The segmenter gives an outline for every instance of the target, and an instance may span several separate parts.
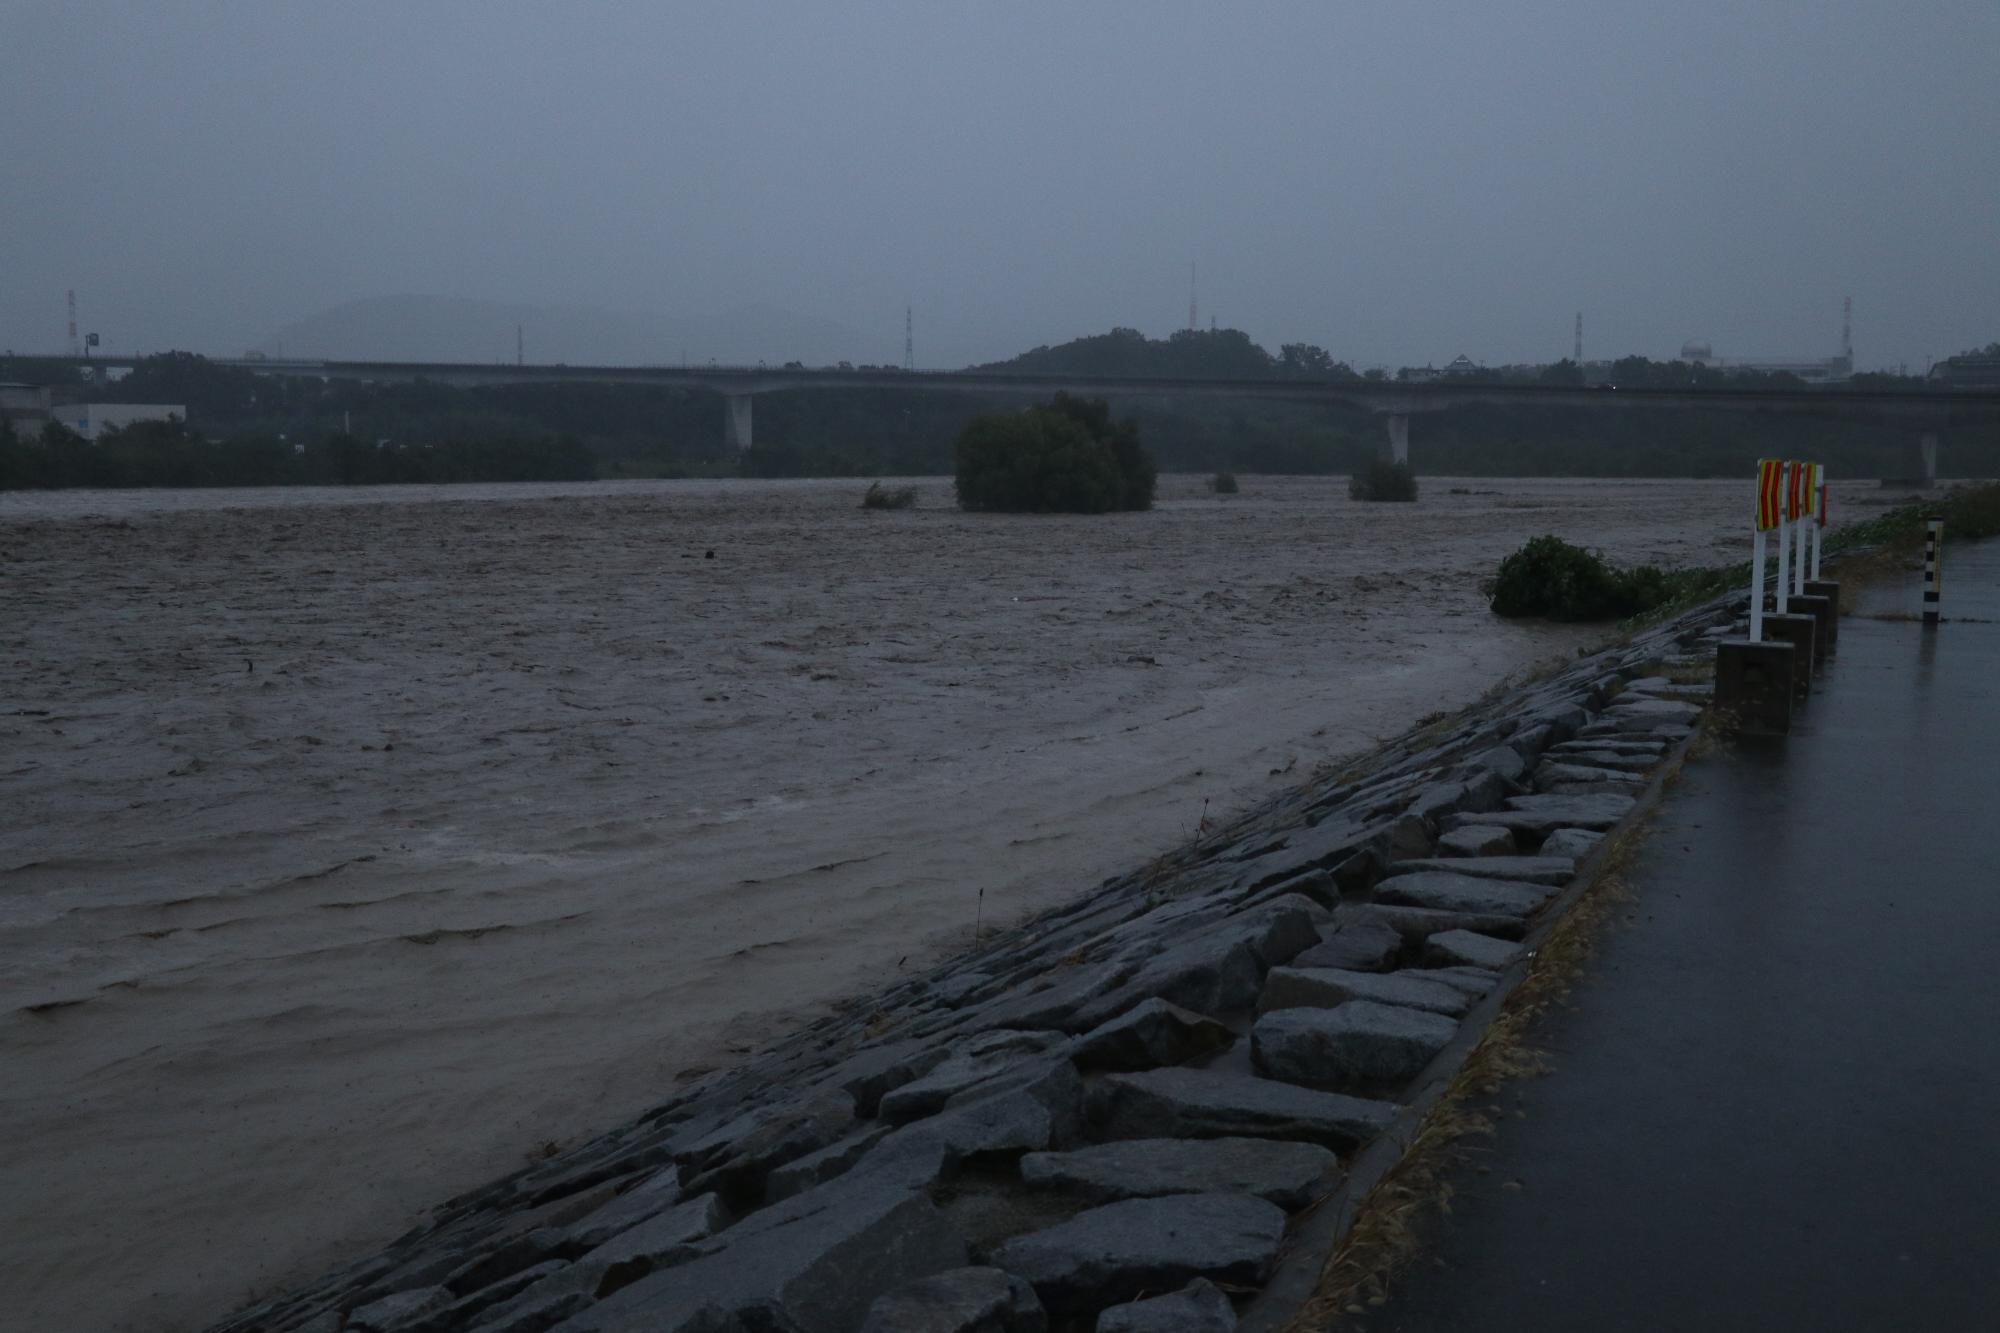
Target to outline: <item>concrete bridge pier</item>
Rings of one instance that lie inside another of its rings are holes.
[[[752,447],[753,433],[752,396],[748,394],[725,396],[727,437],[731,446],[739,453],[746,452]]]
[[[1405,414],[1392,414],[1385,417],[1387,428],[1387,442],[1383,453],[1387,461],[1401,465],[1407,465],[1409,460],[1409,416]]]
[[[1939,437],[1935,431],[1927,431],[1921,435],[1911,454],[1911,471],[1913,480],[1919,480],[1923,486],[1929,487],[1936,484]]]

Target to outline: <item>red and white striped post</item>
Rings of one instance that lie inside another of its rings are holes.
[[[1780,479],[1783,465],[1778,459],[1761,459],[1758,465],[1757,499],[1754,518],[1753,557],[1749,638],[1755,643],[1763,640],[1763,605],[1766,559],[1766,533],[1781,523]]]

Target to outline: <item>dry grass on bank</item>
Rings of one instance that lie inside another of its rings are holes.
[[[1563,1002],[1581,975],[1607,918],[1633,898],[1625,876],[1632,857],[1650,831],[1649,821],[1626,830],[1606,852],[1594,882],[1535,952],[1529,971],[1445,1092],[1426,1115],[1405,1154],[1361,1202],[1354,1225],[1324,1266],[1314,1294],[1284,1327],[1283,1333],[1324,1333],[1387,1302],[1392,1285],[1422,1249],[1426,1226],[1451,1211],[1452,1176],[1474,1156],[1476,1139],[1493,1134],[1502,1109],[1494,1099],[1508,1082],[1548,1072],[1553,1066],[1531,1040],[1533,1026],[1553,1006]]]

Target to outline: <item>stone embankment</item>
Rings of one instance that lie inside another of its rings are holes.
[[[1728,632],[1737,607],[1715,603],[1389,745],[1349,771],[1307,784],[1194,845],[986,942],[933,972],[807,1027],[739,1068],[707,1078],[630,1124],[449,1202],[383,1252],[217,1326],[213,1333],[915,1333],[1234,1329],[1236,1308],[1274,1273],[1298,1212],[1341,1187],[1346,1162],[1405,1114],[1403,1102],[1483,1000],[1518,974],[1523,942],[1605,833],[1630,815],[1651,771],[1697,723],[1715,639]]]

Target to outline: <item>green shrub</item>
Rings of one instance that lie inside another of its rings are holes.
[[[1504,617],[1541,616],[1560,621],[1597,621],[1632,617],[1669,604],[1713,595],[1727,588],[1732,571],[1705,569],[1661,569],[1650,565],[1621,570],[1607,563],[1599,554],[1549,535],[1535,538],[1504,559],[1489,589],[1492,611]]]
[[[1361,471],[1350,476],[1350,498],[1365,501],[1415,501],[1418,497],[1417,479],[1407,464],[1377,459],[1372,461]]]
[[[1210,489],[1217,494],[1238,494],[1240,488],[1236,477],[1233,473],[1225,471],[1214,474],[1210,482]]]
[[[914,507],[917,497],[916,487],[903,487],[892,489],[883,488],[880,481],[871,482],[862,500],[862,507],[868,509],[898,510]]]
[[[1139,441],[1135,422],[1112,423],[1107,405],[1101,400],[1081,399],[1059,392],[1051,402],[1021,412],[982,414],[967,425],[957,441],[955,486],[962,509],[1001,512],[1100,512],[1150,509],[1158,479],[1154,463]]]

